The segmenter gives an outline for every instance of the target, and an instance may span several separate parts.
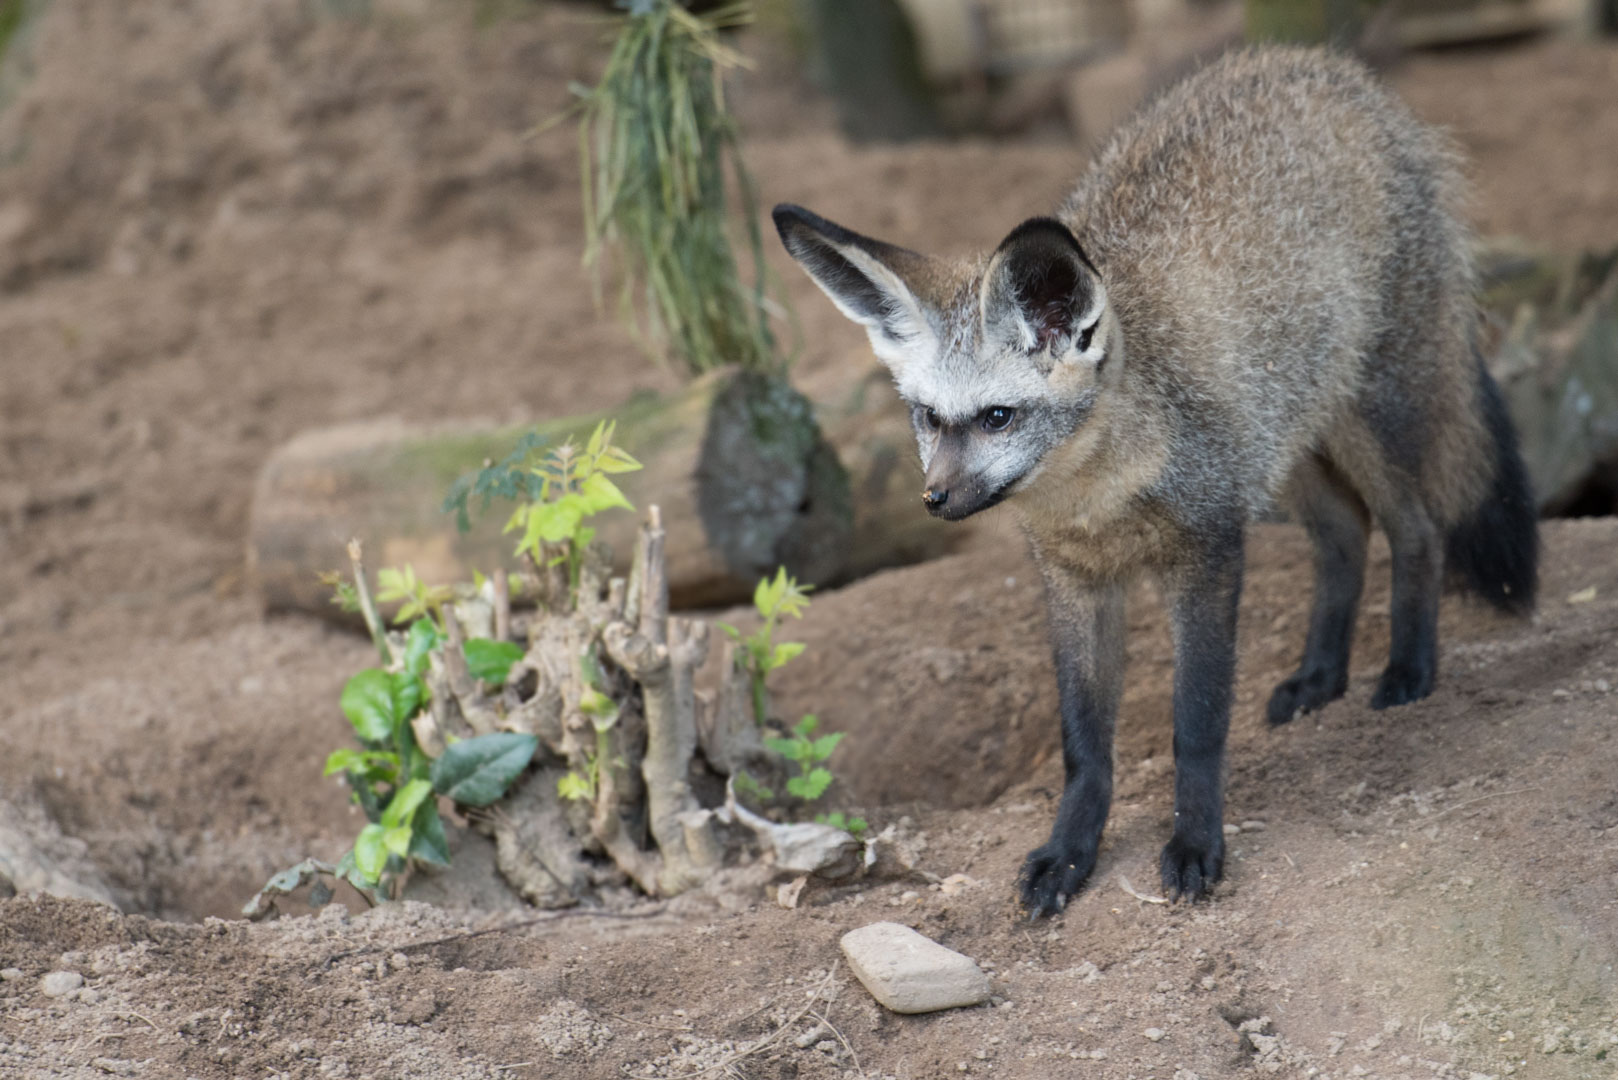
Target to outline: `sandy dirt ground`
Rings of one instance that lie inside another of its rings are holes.
[[[1133,899],[1122,880],[1150,894],[1171,811],[1169,636],[1150,589],[1134,597],[1115,806],[1094,884],[1056,921],[1025,924],[1012,904],[1015,869],[1046,832],[1061,777],[1053,685],[1036,582],[1009,517],[983,529],[968,552],[821,595],[794,635],[811,646],[779,679],[781,707],[853,733],[836,760],[841,803],[907,836],[928,875],[972,879],[946,891],[923,875],[808,888],[797,910],[710,896],[466,938],[502,916],[483,898],[247,924],[231,917],[270,873],[307,855],[337,856],[359,826],[340,786],[318,779],[322,758],[348,736],[335,698],[369,646],[307,617],[262,618],[246,582],[242,544],[252,475],[274,446],[309,426],[381,415],[533,417],[610,406],[635,390],[673,385],[594,304],[578,263],[577,165],[569,132],[523,139],[601,59],[596,36],[571,7],[481,19],[406,0],[377,0],[369,20],[333,17],[295,0],[249,5],[55,0],[34,29],[33,66],[0,115],[0,792],[58,858],[102,879],[123,913],[82,901],[0,899],[0,1077],[944,1077],[1605,1077],[1618,1059],[1618,523],[1604,519],[1547,524],[1544,603],[1530,623],[1445,601],[1441,686],[1428,702],[1382,714],[1365,707],[1387,640],[1387,557],[1377,546],[1348,699],[1281,730],[1264,725],[1261,706],[1301,649],[1309,587],[1305,541],[1285,525],[1253,531],[1232,739],[1227,880],[1210,904],[1165,906]],[[1559,249],[1618,244],[1618,47],[1546,41],[1406,59],[1388,75],[1422,115],[1451,127],[1471,160],[1478,229]],[[949,252],[992,243],[1016,220],[1054,204],[1082,163],[1060,140],[850,147],[802,80],[770,59],[733,87],[764,198],[801,202],[895,242]],[[852,980],[836,949],[841,932],[895,918],[979,960],[995,981],[993,1004],[927,1018],[886,1014]],[[797,379],[828,399],[870,363],[862,337],[772,251],[804,330]],[[45,996],[41,977],[61,969],[87,980],[68,996]]]

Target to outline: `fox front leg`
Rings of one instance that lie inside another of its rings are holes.
[[[1225,755],[1235,667],[1237,614],[1242,581],[1243,545],[1239,532],[1206,544],[1195,564],[1166,582],[1175,642],[1173,716],[1176,775],[1174,831],[1161,856],[1161,886],[1172,899],[1204,897],[1221,877],[1224,853],[1223,818]]]
[[[1029,853],[1020,877],[1021,902],[1033,918],[1059,912],[1092,872],[1112,793],[1112,746],[1124,667],[1124,599],[1121,585],[1091,586],[1054,567],[1043,567],[1060,700],[1065,785],[1049,842]]]

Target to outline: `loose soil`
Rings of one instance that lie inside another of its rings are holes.
[[[708,896],[464,938],[509,916],[495,893],[443,888],[449,906],[345,907],[254,926],[233,915],[270,873],[307,855],[337,856],[358,826],[339,786],[318,780],[323,755],[348,737],[335,697],[369,647],[308,617],[262,618],[248,589],[241,551],[252,476],[274,446],[306,427],[364,417],[537,416],[607,407],[636,390],[673,385],[595,305],[580,271],[575,145],[566,130],[524,139],[600,61],[597,34],[567,5],[482,5],[478,20],[423,0],[375,0],[368,20],[321,13],[356,5],[52,2],[34,29],[33,66],[0,113],[0,795],[70,864],[93,867],[125,914],[81,900],[0,899],[0,1075],[26,1077],[587,1077],[1104,1076],[1612,1076],[1618,1044],[1618,522],[1548,523],[1544,603],[1527,623],[1446,599],[1440,689],[1425,703],[1377,714],[1365,706],[1388,639],[1387,557],[1377,546],[1348,698],[1279,730],[1262,722],[1264,698],[1299,654],[1310,592],[1307,544],[1285,525],[1253,530],[1231,751],[1228,879],[1206,905],[1144,903],[1171,820],[1170,647],[1160,604],[1148,588],[1134,596],[1115,806],[1094,882],[1058,920],[1029,925],[1014,910],[1012,881],[1024,852],[1044,839],[1062,774],[1038,587],[1010,518],[991,518],[965,553],[821,595],[793,634],[810,649],[779,675],[780,707],[853,733],[836,759],[840,801],[906,836],[924,874],[807,887],[796,909]],[[1556,249],[1618,244],[1618,47],[1542,42],[1406,59],[1389,77],[1425,117],[1452,126],[1472,161],[1478,227]],[[802,202],[896,242],[950,252],[982,244],[1057,199],[1079,165],[1066,143],[977,142],[858,149],[844,142],[780,45],[758,39],[763,66],[734,85],[763,197]],[[881,918],[905,922],[981,961],[995,982],[995,1003],[928,1018],[887,1015],[851,980],[835,944],[843,931]],[[871,363],[861,336],[771,250],[803,325],[798,381],[828,399]],[[45,997],[40,978],[64,968],[88,980],[69,997]]]

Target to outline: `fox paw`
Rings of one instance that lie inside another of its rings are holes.
[[[1426,697],[1432,692],[1436,675],[1431,667],[1422,667],[1391,662],[1383,673],[1371,700],[1371,708],[1378,710],[1410,703]]]
[[[1070,898],[1079,890],[1092,871],[1096,860],[1095,847],[1071,846],[1053,839],[1028,855],[1019,878],[1021,901],[1032,919],[1061,912]]]
[[[1161,858],[1161,879],[1163,890],[1171,899],[1178,900],[1183,896],[1193,901],[1206,897],[1222,876],[1224,845],[1222,835],[1217,835],[1211,843],[1201,844],[1190,841],[1178,835],[1173,836],[1163,850]]]
[[[1347,672],[1334,672],[1317,668],[1300,670],[1277,685],[1268,703],[1267,716],[1270,725],[1286,724],[1300,714],[1313,711],[1342,696],[1347,688]]]

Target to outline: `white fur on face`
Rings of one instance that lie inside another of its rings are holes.
[[[1073,394],[1091,385],[1097,368],[1108,352],[1112,319],[1107,317],[1106,295],[1097,281],[1089,310],[1078,320],[1076,333],[1067,339],[1059,355],[1048,349],[1032,353],[1029,343],[1035,340],[1030,325],[1015,308],[983,311],[977,324],[959,317],[943,345],[907,347],[900,363],[888,363],[902,398],[935,410],[946,423],[965,422],[992,406],[1018,407],[1030,403],[1067,403]],[[1092,331],[1087,347],[1081,351],[1076,346],[1086,330]]]

